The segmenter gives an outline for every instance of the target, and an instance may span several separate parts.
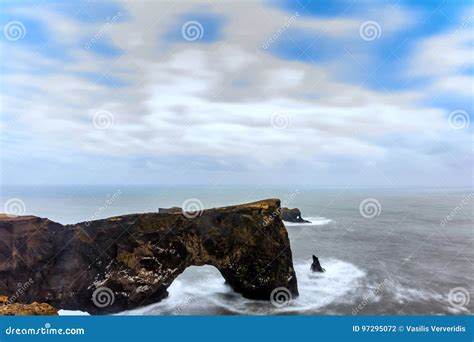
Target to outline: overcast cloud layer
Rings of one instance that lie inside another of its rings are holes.
[[[398,1],[369,5],[365,2],[344,2],[324,10],[292,2],[165,1],[83,2],[37,2],[21,4],[7,2],[2,5],[1,116],[2,184],[100,183],[219,184],[303,184],[321,186],[447,186],[472,185],[473,142],[472,138],[474,11],[465,3],[410,6]],[[20,36],[15,36],[11,25],[16,25]]]

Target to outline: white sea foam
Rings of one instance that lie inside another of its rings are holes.
[[[227,285],[218,270],[211,266],[191,267],[178,277],[169,288],[169,297],[158,303],[134,310],[128,311],[121,314],[143,315],[164,314],[170,315],[195,314],[219,314],[219,308],[223,312],[248,315],[266,315],[309,312],[313,312],[329,304],[352,301],[351,292],[357,289],[360,280],[365,276],[365,272],[348,262],[335,259],[321,260],[321,262],[326,269],[325,273],[314,273],[310,271],[311,260],[295,265],[298,280],[299,296],[290,302],[288,306],[281,308],[276,308],[267,301],[259,301],[247,299],[236,293]],[[190,272],[194,272],[193,276],[189,277]],[[213,310],[208,312],[209,307]]]
[[[123,315],[157,315],[162,314],[171,315],[194,314],[207,314],[207,308],[217,305],[214,297],[220,298],[234,294],[232,290],[225,282],[219,271],[213,266],[205,265],[207,266],[192,266],[187,268],[181,275],[176,278],[168,289],[169,296],[158,303],[120,313]]]
[[[58,313],[59,316],[87,316],[90,314],[88,313],[83,311],[73,310],[59,310]]]
[[[295,268],[297,275],[300,292],[300,296],[295,301],[295,305],[300,306],[300,310],[308,310],[317,309],[332,303],[351,301],[346,296],[356,289],[366,273],[353,264],[348,262],[336,259],[331,259],[325,260],[320,258],[321,263],[326,272],[322,273],[315,273],[310,270],[311,260],[305,263],[297,264]]]
[[[307,217],[303,218],[308,221],[310,221],[310,223],[301,223],[289,222],[283,221],[285,225],[286,226],[290,227],[291,226],[323,226],[328,224],[333,221],[332,219],[328,219],[323,217]]]

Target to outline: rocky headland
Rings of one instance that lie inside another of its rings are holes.
[[[276,198],[252,203],[211,209],[189,215],[175,208],[164,212],[127,215],[69,225],[63,225],[44,218],[34,216],[4,217],[0,219],[0,293],[15,298],[15,303],[45,302],[59,309],[80,310],[95,314],[115,313],[160,301],[167,296],[167,289],[176,277],[189,266],[212,265],[218,269],[228,284],[237,292],[248,298],[268,300],[273,290],[279,287],[286,287],[294,297],[298,295],[297,282],[292,260],[292,253],[287,232],[280,215],[274,216],[274,212],[280,213],[280,201]],[[266,217],[275,217],[269,222],[265,221]]]

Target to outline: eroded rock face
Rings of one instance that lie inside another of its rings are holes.
[[[218,269],[231,287],[247,298],[268,300],[272,290],[278,287],[287,287],[294,297],[298,295],[297,283],[288,236],[280,217],[264,225],[264,218],[279,210],[280,202],[276,198],[248,204],[205,210],[195,218],[179,212],[136,214],[64,226],[46,219],[32,216],[0,219],[0,292],[12,297],[18,292],[18,284],[30,284],[16,300],[25,303],[34,301],[47,302],[58,308],[85,311],[96,314],[112,313],[134,308],[156,302],[167,296],[167,289],[178,275],[191,265],[213,265]]]
[[[282,218],[284,221],[298,223],[310,223],[312,222],[303,219],[301,215],[301,211],[297,208],[289,209],[290,208],[283,207],[282,209],[281,207],[281,212]]]
[[[7,316],[16,315],[58,315],[58,310],[46,303],[40,303],[34,302],[30,304],[12,303],[9,301],[8,297],[4,296],[0,296],[0,315],[9,315]]]

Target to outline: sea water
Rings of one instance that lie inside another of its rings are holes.
[[[474,313],[473,294],[474,274],[474,205],[473,188],[404,189],[314,189],[302,187],[248,188],[240,187],[138,186],[108,185],[104,186],[4,186],[0,195],[1,205],[12,198],[19,198],[24,204],[24,213],[45,217],[64,224],[132,213],[155,212],[161,207],[181,206],[188,198],[196,199],[208,208],[244,203],[272,197],[280,197],[286,206],[300,208],[304,218],[312,222],[305,224],[285,223],[289,234],[300,295],[279,308],[269,302],[245,299],[226,285],[218,270],[212,266],[189,267],[170,285],[168,297],[158,303],[121,313],[139,315],[269,315],[290,314],[313,315],[405,315],[470,314]],[[310,268],[313,253],[318,256],[325,273],[311,273]],[[372,210],[363,204],[372,204]]]

